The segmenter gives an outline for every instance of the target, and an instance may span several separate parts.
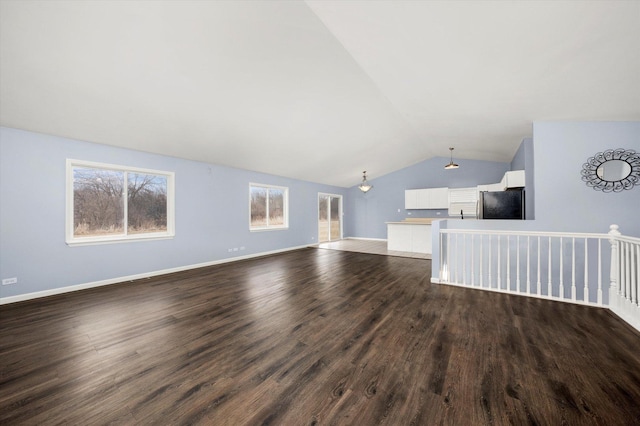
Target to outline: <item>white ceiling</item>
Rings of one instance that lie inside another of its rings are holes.
[[[454,157],[510,162],[523,137],[531,137],[533,120],[640,120],[640,1],[305,1],[0,1],[0,125],[347,187],[358,183],[365,168],[371,179],[435,156],[449,157],[448,146],[455,146]]]

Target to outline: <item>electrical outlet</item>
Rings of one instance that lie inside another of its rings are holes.
[[[235,252],[239,251],[238,250],[237,246],[236,248],[233,248],[234,253]]]
[[[228,252],[232,252],[233,250],[234,249],[230,248],[229,247]]]
[[[18,281],[17,277],[12,277],[14,278],[7,278],[2,280],[2,285],[5,285],[16,284]]]

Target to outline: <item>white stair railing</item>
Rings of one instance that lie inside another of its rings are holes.
[[[640,330],[639,285],[640,238],[621,236],[616,225],[611,225],[609,234],[472,230],[454,229],[440,229],[440,283],[589,305],[610,307],[615,313]]]

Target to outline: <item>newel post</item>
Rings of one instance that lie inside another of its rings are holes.
[[[617,303],[617,297],[619,293],[618,288],[619,266],[620,265],[619,258],[617,237],[621,236],[618,225],[612,224],[608,233],[611,246],[611,254],[610,277],[609,306],[611,306]]]

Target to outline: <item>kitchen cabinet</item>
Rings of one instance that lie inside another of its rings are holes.
[[[478,192],[487,191],[500,191],[504,190],[502,183],[497,183],[495,184],[479,185],[477,186],[477,190]]]
[[[425,223],[397,222],[391,222],[387,224],[388,233],[387,236],[387,248],[391,251],[397,251],[432,254],[431,229],[431,223]]]
[[[469,188],[455,188],[449,189],[449,209],[448,214],[451,216],[461,216],[461,211],[463,216],[476,217],[477,211],[478,189],[474,186]]]
[[[388,223],[387,226],[388,230],[387,237],[387,246],[388,250],[410,252],[412,247],[411,226],[410,224],[394,223]]]
[[[493,184],[479,185],[477,187],[477,192],[486,191],[503,191],[507,189],[514,188],[520,188],[525,187],[525,170],[517,170],[515,171],[510,171],[506,172],[501,181],[501,182]]]
[[[433,188],[429,189],[429,208],[434,209],[447,209],[448,207],[449,188]]]
[[[439,188],[409,189],[405,191],[405,209],[448,209],[449,216],[460,216],[462,211],[464,216],[475,217],[477,214],[477,207],[478,193],[481,191],[502,191],[511,188],[520,188],[525,186],[525,170],[507,171],[499,183],[485,185],[481,185],[471,188],[454,188],[450,189],[445,187]]]
[[[405,209],[448,209],[448,188],[426,188],[424,189],[415,189],[405,190]]]
[[[405,191],[405,209],[429,209],[430,201],[430,195],[428,189],[413,189]]]
[[[518,188],[525,187],[525,170],[518,170],[516,171],[510,171],[506,172],[501,182],[501,189],[504,190],[511,188]]]

